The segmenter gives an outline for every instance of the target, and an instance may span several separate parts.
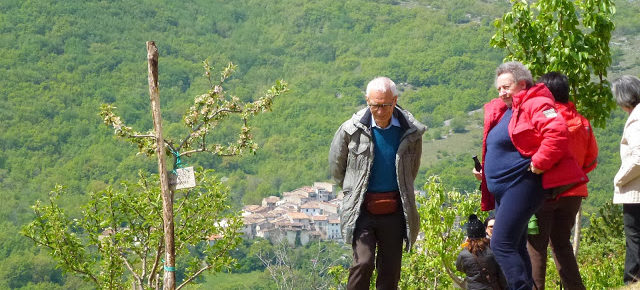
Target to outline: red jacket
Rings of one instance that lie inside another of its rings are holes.
[[[525,90],[512,97],[512,117],[508,126],[509,135],[516,149],[525,157],[530,157],[534,166],[545,171],[542,178],[543,188],[547,189],[574,183],[583,183],[588,181],[585,174],[569,154],[568,133],[565,121],[555,110],[555,103],[551,92],[542,84],[537,84],[529,89]],[[500,120],[507,108],[501,99],[497,98],[484,105],[484,124],[483,149],[483,169],[486,150],[486,139],[489,132]],[[494,197],[488,190],[483,170],[481,190],[482,191],[481,206],[482,210],[492,210],[495,205]]]
[[[565,120],[568,128],[569,144],[569,149],[574,158],[585,174],[593,170],[597,165],[598,146],[590,123],[587,119],[577,112],[573,103],[569,102],[567,103],[556,103],[556,108],[560,114]],[[588,197],[588,192],[586,183],[582,183],[558,195],[558,197],[575,196]]]

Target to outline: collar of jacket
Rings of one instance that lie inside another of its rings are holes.
[[[526,90],[523,90],[514,96],[512,100],[512,108],[515,112],[520,106],[522,104],[533,97],[547,97],[554,101],[554,99],[551,93],[548,89],[543,83],[539,83]]]
[[[346,122],[350,125],[344,127],[345,132],[350,135],[354,134],[358,130],[362,130],[365,135],[371,136],[371,120],[372,116],[370,110],[367,108],[363,108],[354,114],[351,119]],[[426,131],[427,127],[416,120],[411,114],[400,107],[397,104],[393,113],[398,120],[401,126],[405,131],[402,138],[417,131],[420,136]]]
[[[395,117],[399,122],[402,129],[408,129],[410,126],[404,115],[398,110],[403,108],[397,106],[394,109],[393,113],[393,117]],[[362,116],[359,121],[361,124],[370,129],[371,129],[372,125],[372,115],[371,111],[367,109]]]
[[[633,108],[631,113],[629,115],[629,119],[628,117],[627,121],[628,123],[632,116],[637,119],[640,118],[640,103]]]

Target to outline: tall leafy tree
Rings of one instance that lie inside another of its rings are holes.
[[[490,42],[492,46],[505,49],[507,53],[506,60],[519,60],[527,65],[535,77],[550,71],[562,72],[569,77],[572,100],[576,103],[577,108],[596,126],[603,127],[610,113],[615,107],[607,79],[607,68],[612,64],[609,43],[614,26],[611,18],[615,12],[614,4],[609,0],[539,0],[531,3],[525,0],[512,0],[512,9],[493,23],[497,30]]]
[[[121,288],[128,279],[124,274],[125,267],[133,278],[132,284],[136,289],[151,288],[180,289],[204,271],[211,269],[220,270],[231,263],[228,253],[238,242],[240,222],[236,214],[231,214],[222,219],[230,208],[227,202],[228,189],[219,187],[207,187],[209,180],[201,178],[202,185],[182,196],[176,195],[155,184],[151,184],[141,177],[140,187],[121,192],[110,188],[98,194],[92,194],[82,221],[68,219],[55,198],[62,191],[59,187],[50,197],[49,206],[34,205],[35,220],[24,228],[23,233],[38,244],[51,249],[51,254],[65,269],[79,274],[103,288]],[[230,63],[221,73],[218,80],[213,78],[209,64],[205,60],[204,68],[210,87],[207,93],[197,96],[183,119],[188,129],[186,136],[181,139],[164,138],[153,132],[141,133],[126,125],[114,112],[115,106],[102,105],[100,114],[105,124],[114,128],[116,135],[137,144],[140,152],[147,155],[162,154],[173,156],[174,169],[182,167],[181,156],[204,152],[209,152],[219,156],[234,156],[257,151],[248,121],[252,116],[270,110],[274,98],[288,90],[285,82],[279,81],[255,102],[241,102],[237,96],[227,96],[222,86],[223,82],[231,76],[237,66]],[[176,287],[175,253],[190,247],[197,247],[200,241],[215,236],[214,251],[207,249],[202,254],[192,253],[195,257],[184,273],[184,281]],[[213,130],[223,121],[229,119],[233,115],[237,115],[241,123],[240,131],[236,141],[227,144],[212,141]],[[162,252],[167,252],[167,263],[159,263]],[[152,76],[156,83],[154,87],[157,94],[157,67]],[[88,250],[92,245],[97,245],[97,255]],[[217,192],[224,192],[223,199],[216,200]],[[168,193],[171,207],[165,206]],[[178,231],[173,230],[174,221],[178,226]],[[164,284],[160,276],[160,272],[164,272]],[[78,230],[85,239],[77,237]],[[160,186],[164,182],[160,172]],[[170,232],[166,228],[167,223],[171,225]],[[167,211],[172,217],[167,221]]]
[[[109,187],[105,190],[90,194],[90,201],[83,206],[82,217],[72,217],[60,206],[58,199],[67,192],[59,185],[49,195],[49,201],[37,202],[33,207],[35,219],[24,227],[22,233],[38,245],[49,249],[51,255],[64,271],[76,274],[93,283],[98,289],[121,289],[131,287],[135,289],[159,289],[162,285],[163,228],[162,202],[157,174],[150,177],[140,172],[139,182],[135,183],[123,183],[120,188]],[[233,265],[234,260],[229,253],[240,241],[242,223],[238,213],[231,210],[227,189],[209,170],[197,174],[198,187],[179,190],[175,196],[176,205],[175,218],[178,229],[175,240],[176,252],[184,263],[178,267],[178,275],[184,279],[178,289],[192,281],[206,270],[220,271]]]

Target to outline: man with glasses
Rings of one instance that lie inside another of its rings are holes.
[[[342,189],[344,196],[341,209],[341,228],[345,242],[352,245],[354,262],[350,270],[347,289],[369,289],[370,279],[375,268],[379,271],[375,284],[377,289],[397,289],[400,274],[403,240],[406,244],[406,250],[410,249],[417,237],[419,229],[419,216],[416,208],[414,183],[419,167],[422,148],[422,136],[426,130],[425,126],[416,120],[413,115],[396,104],[398,95],[395,83],[387,77],[378,77],[369,82],[366,89],[367,108],[362,109],[341,125],[335,134],[330,148],[329,159],[331,173],[335,181]]]

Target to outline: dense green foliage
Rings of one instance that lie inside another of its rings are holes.
[[[133,289],[160,289],[162,285],[164,247],[162,210],[163,210],[158,176],[148,177],[141,173],[138,183],[125,183],[119,188],[110,187],[97,193],[90,193],[89,203],[82,207],[82,216],[70,216],[59,205],[58,198],[65,193],[60,185],[50,193],[49,201],[45,203],[37,202],[34,208],[36,219],[24,227],[23,234],[40,246],[47,248],[62,270],[78,275],[100,289],[122,289],[134,284]],[[197,187],[177,190],[174,196],[176,206],[174,219],[176,224],[175,249],[179,263],[176,268],[179,288],[198,277],[201,272],[209,270],[216,272],[232,267],[234,260],[229,254],[240,243],[240,229],[242,223],[237,212],[230,211],[228,189],[212,175],[213,171],[200,169],[197,175]]]
[[[444,138],[450,133],[442,122],[479,107],[494,96],[492,72],[505,55],[500,50],[489,48],[489,40],[496,30],[490,24],[511,8],[506,1],[414,1],[364,0],[330,1],[272,0],[98,1],[4,0],[0,2],[0,149],[0,195],[4,199],[0,212],[0,288],[53,289],[57,287],[79,289],[85,284],[75,277],[62,274],[53,261],[18,234],[20,227],[34,218],[29,208],[37,199],[44,200],[55,184],[63,184],[69,193],[58,200],[70,216],[77,216],[89,197],[84,193],[100,191],[123,180],[134,180],[139,169],[154,172],[157,168],[153,159],[130,154],[137,149],[114,138],[111,130],[105,128],[97,114],[101,103],[113,103],[125,123],[143,132],[152,128],[148,100],[145,41],[154,39],[159,48],[160,95],[167,134],[180,135],[182,118],[194,97],[209,89],[208,78],[201,76],[203,60],[208,59],[214,68],[221,68],[231,61],[240,66],[225,88],[245,101],[253,101],[277,79],[286,79],[291,92],[273,102],[274,112],[254,119],[254,135],[262,150],[241,160],[199,155],[182,161],[216,170],[232,189],[234,205],[259,202],[260,198],[329,178],[325,161],[331,137],[339,124],[364,104],[363,89],[369,79],[384,74],[398,82],[402,91],[399,103]],[[590,176],[591,197],[587,201],[593,209],[611,198],[611,179],[619,164],[618,143],[625,116],[616,110],[605,129],[596,130],[601,150],[598,167]],[[461,156],[444,151],[439,159],[420,170],[442,175],[444,185],[453,184],[461,191],[473,191],[477,186],[466,172],[471,170],[470,152]],[[618,35],[632,41],[639,30],[640,4],[636,1],[618,0],[615,22]],[[637,73],[640,60],[626,54],[630,51],[619,45],[613,51],[614,67]],[[233,139],[238,128],[222,126],[216,134]],[[425,143],[424,151],[429,151],[432,143]],[[480,145],[468,150],[480,152]],[[460,144],[449,144],[452,151]]]
[[[500,19],[495,21],[495,25],[498,30],[491,40],[493,46],[503,48],[508,52],[507,59],[520,61],[527,65],[535,78],[551,71],[561,72],[568,76],[572,100],[580,111],[596,126],[603,127],[608,116],[615,106],[607,80],[607,71],[611,64],[611,56],[609,44],[614,26],[612,16],[616,11],[611,0],[539,0],[530,4],[526,1],[513,1],[512,9]]]
[[[337,275],[334,269],[339,269],[341,274],[347,273],[344,270],[351,262],[348,252],[350,248],[342,243],[330,242],[313,242],[304,246],[292,247],[286,244],[280,243],[273,244],[267,240],[258,238],[254,240],[244,240],[240,246],[233,250],[231,254],[238,262],[237,267],[228,273],[224,274],[217,273],[205,275],[206,281],[200,285],[187,288],[214,289],[335,289],[344,284],[334,279],[335,276],[344,277],[344,275]],[[241,280],[233,277],[251,277],[253,280]]]
[[[424,234],[424,238],[416,243],[416,250],[403,257],[405,261],[403,267],[401,285],[401,289],[420,289],[425,286],[429,288],[438,289],[457,287],[464,288],[464,282],[455,266],[455,262],[466,235],[464,228],[469,214],[480,214],[479,206],[480,196],[477,191],[473,194],[464,194],[446,187],[441,182],[437,176],[431,176],[424,186],[427,196],[418,196],[417,201],[422,205],[419,209],[421,217],[421,230]],[[479,218],[483,221],[486,216]]]

